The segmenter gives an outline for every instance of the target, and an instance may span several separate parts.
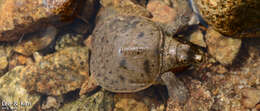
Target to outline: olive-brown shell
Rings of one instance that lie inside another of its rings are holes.
[[[90,68],[91,74],[93,74],[99,85],[105,89],[114,92],[134,92],[139,91],[146,88],[150,86],[155,82],[158,77],[160,73],[160,62],[161,56],[160,51],[162,44],[162,33],[158,27],[154,23],[147,19],[141,17],[133,16],[113,16],[98,22],[96,28],[94,29],[91,46],[92,44],[92,52],[90,62],[91,63]]]

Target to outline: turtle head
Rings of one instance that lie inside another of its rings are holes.
[[[164,72],[174,68],[183,67],[193,64],[197,64],[202,62],[204,57],[203,52],[201,49],[189,43],[185,43],[171,37],[167,37],[165,38],[163,55],[162,70]]]

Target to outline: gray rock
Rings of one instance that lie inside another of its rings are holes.
[[[80,97],[80,98],[75,101],[71,102],[72,103],[64,104],[64,106],[58,111],[112,111],[113,105],[113,97],[111,93],[104,91],[100,91],[96,93],[89,97],[85,95]]]
[[[56,41],[55,50],[59,51],[60,50],[65,49],[63,48],[74,46],[78,46],[82,44],[83,44],[84,39],[83,35],[79,34],[75,34],[69,33],[67,34],[66,34],[62,36]]]
[[[82,84],[88,76],[89,67],[88,66],[88,48],[86,47],[70,47],[52,54],[45,56],[34,64],[27,65],[20,73],[23,78],[25,79],[21,82],[23,82],[23,86],[30,92],[37,92],[49,95],[53,95],[57,96],[76,90],[76,89],[81,87]]]
[[[33,108],[34,105],[40,100],[40,96],[36,94],[29,94],[26,90],[26,89],[22,87],[21,82],[22,79],[20,75],[19,74],[24,67],[20,66],[17,67],[10,71],[0,78],[0,98],[2,99],[2,103],[4,103],[4,104],[12,109],[16,109],[20,111],[28,111]],[[2,104],[3,106],[1,107],[7,108]]]

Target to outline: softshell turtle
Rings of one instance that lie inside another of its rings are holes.
[[[176,79],[174,74],[168,70],[187,65],[192,63],[201,61],[202,57],[201,52],[192,47],[188,44],[183,43],[171,37],[164,36],[163,31],[153,22],[147,18],[136,16],[128,16],[118,15],[108,17],[98,22],[93,32],[93,36],[91,40],[90,72],[94,77],[99,85],[103,88],[109,91],[123,93],[137,92],[147,88],[161,80],[160,76],[168,88],[168,92],[170,97],[178,98],[178,101],[183,103],[186,99],[184,95],[188,91],[180,80]]]

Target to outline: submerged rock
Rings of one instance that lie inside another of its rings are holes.
[[[49,24],[58,25],[64,24],[64,22],[69,21],[73,18],[77,9],[78,5],[83,1],[81,0],[78,1],[74,0],[3,0],[1,1],[0,10],[0,41],[13,41],[17,40],[27,33],[33,32],[37,30],[45,27]]]
[[[148,18],[152,17],[151,13],[143,7],[138,4],[136,4],[130,0],[101,0],[100,2],[102,6],[106,8],[109,7],[111,8],[121,15],[126,15],[139,16],[148,17]]]
[[[177,10],[173,8],[162,0],[154,0],[150,1],[147,5],[147,10],[148,10],[152,13],[153,17],[152,20],[156,22],[166,23],[173,22],[177,15]]]
[[[1,75],[6,68],[7,68],[9,63],[8,64],[8,60],[6,56],[2,57],[0,57],[0,65],[1,63],[0,68],[0,77]]]
[[[99,91],[94,94],[88,97],[89,96],[85,96],[87,95],[82,96],[76,100],[66,104],[60,109],[57,111],[112,111],[113,109],[113,95],[111,93],[104,91]]]
[[[199,46],[202,47],[206,48],[206,43],[204,39],[204,35],[200,29],[198,28],[194,28],[196,29],[192,30],[191,34],[186,35],[186,37],[184,34],[185,39],[186,39],[194,44]]]
[[[49,95],[53,95],[57,96],[63,94],[64,94],[77,89],[81,87],[82,83],[85,81],[88,76],[89,67],[88,63],[89,55],[88,57],[89,52],[87,47],[71,47],[57,52],[44,57],[34,64],[26,66],[20,73],[23,78],[23,86],[30,92],[37,92]]]
[[[162,88],[156,87],[152,87],[150,88],[140,92],[134,93],[116,93],[114,96],[114,111],[165,111],[165,106],[163,101],[165,101],[162,99],[166,99],[165,94],[163,91],[165,90]]]
[[[139,4],[144,7],[146,7],[148,0],[130,0],[133,2]]]
[[[148,2],[147,6],[147,10],[148,10],[152,13],[153,17],[152,20],[160,25],[161,27],[166,33],[167,34],[171,36],[176,34],[176,32],[179,32],[187,26],[192,25],[200,23],[199,22],[196,16],[193,12],[192,9],[189,5],[188,0],[152,0]]]
[[[260,102],[260,91],[259,89],[251,88],[246,88],[242,90],[242,94],[243,98],[242,101],[241,101],[244,106],[248,108],[254,108],[256,105],[257,104]]]
[[[9,60],[7,60],[11,57],[12,53],[11,55],[12,51],[10,51],[14,48],[13,47],[5,44],[0,44],[0,77],[8,70],[9,62]]]
[[[138,101],[133,98],[118,97],[116,98],[120,99],[115,105],[115,111],[133,111],[131,110],[138,111],[149,111],[148,106],[146,105],[142,102]]]
[[[258,94],[258,90],[260,82],[260,53],[259,55],[260,49],[260,38],[251,38],[249,39],[243,39],[243,43],[237,56],[235,60],[232,65],[227,65],[223,66],[223,64],[216,63],[212,63],[206,59],[206,64],[201,64],[200,68],[184,73],[187,75],[193,75],[189,79],[184,81],[185,84],[188,84],[189,91],[192,95],[190,96],[194,98],[190,105],[194,106],[186,108],[201,109],[219,111],[248,111],[253,110],[251,111],[256,111],[257,102]],[[255,108],[246,108],[242,103],[243,100],[251,101],[250,106],[256,105]],[[252,91],[250,95],[248,91],[242,91],[245,89],[250,89],[252,88],[257,91]],[[200,85],[194,84],[194,80],[199,81]],[[247,93],[245,97],[248,99],[243,99],[243,92]],[[231,51],[228,52],[231,53]]]
[[[15,110],[24,111],[30,111],[33,107],[33,106],[39,102],[40,98],[41,97],[37,94],[32,94],[28,93],[24,87],[23,88],[21,83],[23,79],[23,77],[19,75],[22,71],[24,67],[20,66],[18,66],[4,75],[4,76],[0,78],[0,98],[2,99],[2,109],[4,108],[8,108],[8,107]],[[4,106],[3,104],[4,102],[5,104]]]
[[[57,29],[55,27],[51,26],[49,26],[43,33],[39,34],[32,35],[29,40],[23,40],[20,42],[15,46],[14,51],[26,56],[30,56],[31,55],[35,52],[45,48],[51,44],[55,38],[55,37],[57,33]]]
[[[258,0],[224,0],[226,1],[220,0],[193,0],[196,4],[199,11],[204,20],[208,22],[214,29],[220,32],[224,35],[228,36],[241,37],[260,37],[260,6],[260,1]]]
[[[185,108],[182,110],[187,111],[195,111],[199,110],[206,111],[211,108],[214,102],[214,98],[213,100],[212,95],[205,85],[203,85],[200,81],[196,80],[190,80],[189,86],[187,86],[191,89],[189,90],[190,92],[190,97],[186,104],[185,104],[183,108]]]
[[[72,47],[79,46],[83,44],[84,39],[83,35],[79,34],[75,34],[70,33],[66,34],[62,36],[56,41],[55,50],[59,51],[60,50],[64,49],[68,47]]]
[[[8,71],[9,70],[10,70],[16,67],[17,66],[24,65],[22,66],[26,65],[31,64],[33,63],[33,59],[30,57],[22,55],[16,53],[12,55],[9,59]]]
[[[240,49],[242,41],[241,39],[233,38],[228,38],[224,36],[220,33],[216,31],[212,28],[209,28],[208,30],[205,38],[209,53],[219,62],[226,65],[231,64],[236,57]]]
[[[85,4],[82,4],[83,10],[81,14],[80,13],[81,17],[82,17],[86,20],[88,20],[88,21],[94,18],[95,16],[94,15],[96,14],[98,6],[98,1],[96,0],[85,0]]]

